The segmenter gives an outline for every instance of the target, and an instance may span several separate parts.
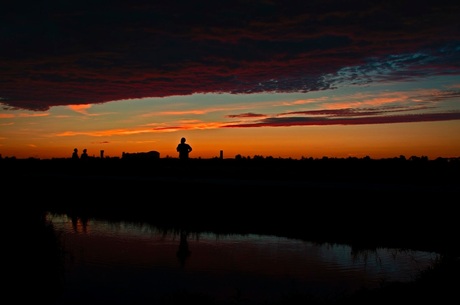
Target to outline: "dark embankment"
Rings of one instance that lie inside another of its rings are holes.
[[[440,252],[458,252],[458,222],[459,174],[460,162],[456,160],[410,160],[332,159],[310,160],[274,159],[250,160],[191,159],[185,165],[175,158],[144,161],[112,159],[91,159],[86,162],[67,160],[1,160],[5,190],[16,195],[9,204],[22,211],[35,208],[57,213],[69,213],[116,220],[149,222],[157,226],[167,228],[184,228],[191,231],[211,231],[219,233],[260,233],[307,239],[312,241],[345,243],[361,247],[399,247]]]
[[[460,160],[372,160],[366,159],[288,160],[196,160],[183,164],[176,159],[142,161],[110,159],[91,159],[86,163],[69,160],[7,160],[0,160],[2,180],[4,219],[11,221],[11,233],[6,240],[7,262],[12,263],[11,274],[7,274],[7,293],[13,291],[15,300],[28,299],[32,290],[36,302],[51,304],[62,288],[62,252],[57,237],[43,220],[46,212],[61,213],[84,218],[96,218],[114,221],[147,222],[164,229],[235,234],[258,233],[298,238],[320,243],[343,243],[351,245],[357,250],[381,247],[393,247],[442,253],[443,259],[431,269],[422,273],[416,281],[408,283],[387,283],[380,289],[369,291],[365,290],[339,300],[318,300],[302,295],[288,296],[279,304],[387,304],[396,300],[400,302],[417,302],[450,303],[458,298],[459,242],[458,200],[460,193]],[[166,304],[187,304],[196,299],[194,295],[179,295]],[[196,302],[202,304],[218,304],[207,299],[198,298]],[[23,235],[17,227],[24,229]]]

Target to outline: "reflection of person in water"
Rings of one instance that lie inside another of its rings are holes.
[[[181,140],[180,145],[179,143],[176,149],[178,153],[179,151],[179,158],[182,160],[186,160],[189,158],[189,154],[192,150],[192,147],[188,144],[184,142],[186,142],[186,138],[182,137]]]
[[[82,217],[75,215],[71,215],[72,225],[74,231],[78,233],[86,233],[87,231],[88,220],[90,220],[85,216],[80,216]]]
[[[184,267],[186,259],[190,256],[191,252],[189,249],[188,244],[187,238],[188,234],[185,230],[181,230],[180,235],[180,239],[179,248],[176,254],[181,264],[181,267]]]

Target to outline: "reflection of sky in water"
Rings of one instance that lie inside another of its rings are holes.
[[[409,281],[413,279],[414,271],[422,269],[435,260],[437,256],[435,253],[417,251],[394,249],[389,249],[379,248],[372,251],[364,251],[360,253],[354,253],[350,247],[345,245],[333,245],[323,247],[320,256],[326,261],[335,262],[343,270],[359,268],[369,274],[377,277],[391,274],[390,279],[404,281]]]
[[[412,251],[400,251],[396,249],[380,249],[356,253],[347,245],[326,244],[318,245],[310,242],[274,236],[244,235],[218,235],[211,233],[189,234],[187,240],[191,255],[180,263],[177,256],[180,239],[179,232],[163,232],[150,225],[121,222],[113,223],[105,221],[89,220],[85,229],[80,221],[75,228],[71,219],[65,216],[48,215],[57,230],[63,233],[67,250],[73,253],[72,268],[74,276],[73,281],[80,282],[78,275],[83,270],[88,273],[100,273],[99,267],[112,273],[116,270],[142,270],[158,281],[163,281],[157,276],[160,269],[162,276],[176,278],[178,272],[185,272],[181,277],[186,287],[194,287],[199,290],[208,285],[215,285],[216,292],[226,286],[229,280],[252,291],[261,286],[270,287],[271,293],[282,293],[294,284],[300,287],[312,287],[316,291],[323,289],[357,289],[363,286],[376,287],[383,281],[396,280],[406,281],[428,266],[437,255],[431,253]],[[142,281],[136,272],[132,277],[132,281]],[[116,275],[110,281],[116,281]]]

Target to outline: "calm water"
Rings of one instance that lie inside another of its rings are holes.
[[[335,298],[363,287],[374,288],[386,281],[410,281],[422,270],[427,268],[438,256],[434,253],[393,249],[383,249],[355,253],[348,245],[319,245],[306,241],[273,236],[255,235],[217,235],[213,233],[191,233],[182,235],[177,232],[163,232],[151,225],[93,220],[83,223],[61,215],[47,215],[61,237],[66,252],[66,265],[65,290],[58,304],[154,304],[182,293],[208,296],[218,301],[245,303],[257,303],[282,299],[287,296],[310,294],[323,298]]]

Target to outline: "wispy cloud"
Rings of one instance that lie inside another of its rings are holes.
[[[68,107],[72,110],[78,113],[85,115],[90,115],[87,110],[91,108],[91,105],[87,104],[83,104],[81,105],[69,105]]]
[[[267,116],[263,114],[249,113],[242,113],[244,114],[231,115],[227,115],[228,118],[254,118],[265,117]]]
[[[19,113],[0,113],[0,119],[22,118],[35,117],[44,117],[49,116],[49,113],[47,112],[41,112],[29,113],[21,112]]]
[[[301,117],[287,117],[283,118],[277,117],[272,117],[257,121],[248,123],[242,123],[228,124],[221,127],[224,128],[234,128],[267,127],[281,127],[294,126],[317,125],[351,125],[374,124],[404,123],[415,122],[441,121],[454,120],[460,120],[460,112],[453,112],[449,113],[440,113],[418,114],[395,115],[387,116],[367,116],[349,117],[349,115],[337,115],[337,114],[326,116],[322,115]]]

